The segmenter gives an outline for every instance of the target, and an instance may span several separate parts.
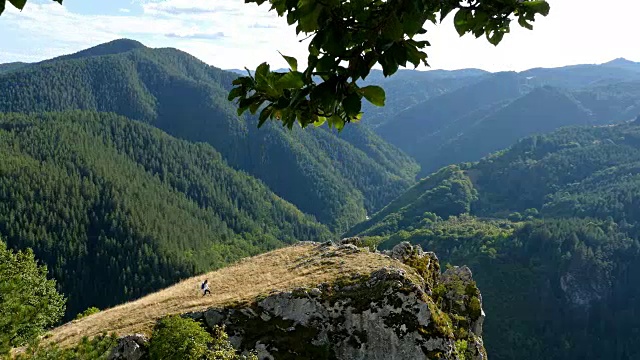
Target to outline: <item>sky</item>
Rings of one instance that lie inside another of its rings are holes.
[[[208,64],[225,69],[248,67],[252,70],[263,61],[269,62],[273,68],[287,67],[278,52],[298,57],[302,65],[306,56],[306,44],[299,41],[295,34],[295,28],[287,26],[286,20],[269,11],[268,5],[245,4],[242,0],[64,0],[63,6],[48,0],[29,0],[22,13],[8,4],[7,9],[0,18],[0,63],[19,61],[33,62],[71,53],[109,41],[121,38],[135,39],[150,47],[174,47],[192,54]],[[427,50],[431,69],[447,69],[478,68],[490,71],[524,70],[535,67],[554,67],[567,65],[603,63],[621,57],[640,62],[640,48],[637,44],[635,25],[640,8],[640,2],[633,0],[549,0],[551,12],[547,18],[539,16],[532,31],[513,26],[512,32],[495,48],[483,38],[477,39],[470,35],[460,38],[453,28],[452,14],[440,24],[429,26],[426,38],[433,45]]]

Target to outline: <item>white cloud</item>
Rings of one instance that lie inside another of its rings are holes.
[[[11,40],[3,36],[0,40],[0,48],[15,53],[22,53],[25,60],[31,61],[40,54],[40,59],[77,51],[105,42],[124,37],[133,38],[153,47],[175,47],[189,52],[206,62],[223,68],[248,66],[253,67],[265,60],[285,65],[276,50],[289,54],[302,55],[304,50],[297,42],[295,31],[287,26],[286,21],[272,12],[268,12],[268,7],[246,4],[237,0],[196,1],[169,0],[165,1],[146,1],[141,3],[142,15],[121,14],[117,15],[83,15],[72,12],[65,7],[52,3],[33,3],[22,13],[8,11],[0,19],[0,27],[8,29]],[[9,61],[4,51],[0,56],[0,62]],[[25,46],[25,44],[37,44],[42,46]],[[11,56],[12,62],[17,57]]]
[[[119,12],[124,13],[129,13],[132,11],[129,9],[125,8],[122,8],[118,9]]]
[[[268,61],[275,67],[286,66],[277,51],[297,57],[302,65],[306,58],[306,43],[300,43],[293,27],[289,27],[284,19],[269,11],[268,1],[261,6],[245,3],[240,0],[133,0],[130,13],[121,11],[116,15],[81,15],[52,2],[32,3],[21,13],[10,8],[0,19],[3,35],[0,39],[0,62],[42,59],[80,50],[104,42],[123,37],[133,38],[153,47],[175,47],[188,52],[208,63],[223,68],[255,68],[261,61]],[[600,0],[550,0],[552,8],[549,18],[540,18],[535,24],[535,30],[514,29],[497,48],[482,39],[475,39],[469,36],[460,39],[453,29],[451,16],[440,26],[430,26],[427,38],[433,45],[428,50],[430,63],[435,68],[452,69],[470,67],[477,67],[490,70],[518,70],[538,66],[556,66],[579,63],[602,62],[618,57],[640,60],[640,47],[636,46],[632,35],[636,15],[640,10],[640,5],[626,0],[609,0],[605,8]]]

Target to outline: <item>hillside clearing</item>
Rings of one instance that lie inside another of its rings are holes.
[[[333,247],[329,248],[307,243],[281,249],[243,260],[231,266],[212,272],[187,279],[175,285],[137,300],[101,312],[79,320],[75,320],[50,331],[46,336],[47,340],[63,346],[75,345],[83,336],[91,337],[104,332],[115,332],[119,335],[138,333],[149,333],[157,319],[173,314],[179,314],[251,301],[261,294],[301,287],[308,287],[355,274],[366,274],[385,266],[401,267],[410,274],[414,274],[413,270],[397,261],[381,255],[364,251],[353,253],[347,249]],[[202,297],[199,286],[204,279],[209,279],[212,296]]]

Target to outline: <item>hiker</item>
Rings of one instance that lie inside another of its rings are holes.
[[[210,295],[211,295],[211,291],[209,289],[208,279],[207,279],[202,283],[201,288],[202,292],[203,290],[203,296],[204,296],[208,293]]]

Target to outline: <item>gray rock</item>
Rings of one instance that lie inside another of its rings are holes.
[[[220,312],[214,309],[210,309],[206,311],[205,311],[203,315],[204,316],[205,322],[208,326],[212,328],[217,325],[218,325],[223,321],[224,317],[224,315]]]
[[[609,289],[608,283],[607,279],[602,279],[595,277],[587,277],[579,271],[581,269],[571,269],[574,271],[569,271],[560,277],[560,286],[565,295],[565,296],[570,303],[579,308],[588,309],[593,302],[603,298]]]
[[[312,241],[300,241],[298,242],[293,244],[293,246],[298,246],[315,245],[320,245],[320,243]]]
[[[446,270],[442,277],[442,281],[446,282],[453,278],[458,278],[464,282],[468,282],[472,280],[473,276],[471,270],[467,266],[463,266],[459,267],[457,265]]]
[[[335,245],[333,241],[327,241],[319,245],[319,247],[324,248],[330,247],[334,247]]]
[[[134,335],[130,335],[119,338],[116,347],[113,349],[108,357],[108,360],[138,360],[142,358],[146,355],[148,344],[148,340],[143,334],[136,334]]]
[[[422,256],[423,252],[422,248],[418,245],[413,246],[408,242],[405,241],[400,243],[393,248],[390,255],[391,257],[400,261],[405,261],[413,255]]]
[[[251,306],[251,310],[215,310],[225,316],[222,322],[236,347],[242,352],[255,351],[260,359],[272,359],[276,351],[284,351],[301,358],[308,358],[317,352],[331,354],[330,358],[342,360],[384,360],[427,359],[434,354],[439,354],[444,360],[456,360],[455,340],[446,334],[440,334],[437,326],[433,325],[432,308],[425,300],[427,296],[422,287],[410,280],[403,269],[388,267],[378,270],[365,277],[353,277],[341,285],[324,283],[309,289],[297,289],[287,292],[273,293]],[[297,348],[282,348],[282,344],[286,344]],[[473,360],[487,360],[476,356]],[[260,339],[252,343],[247,339]],[[479,348],[484,351],[480,339]]]
[[[339,241],[339,244],[342,245],[349,244],[357,246],[355,247],[360,247],[364,245],[364,244],[363,240],[359,237],[355,236],[357,237],[352,237],[344,238]]]
[[[390,252],[393,258],[403,261],[410,260],[419,272],[409,275],[406,270],[393,266],[381,268],[369,274],[355,274],[330,283],[322,283],[310,288],[298,288],[287,291],[272,291],[265,297],[251,304],[225,309],[212,309],[182,315],[201,321],[209,327],[224,326],[230,342],[242,354],[257,353],[259,359],[272,359],[281,357],[314,358],[320,354],[324,357],[341,360],[425,360],[437,357],[443,360],[461,360],[455,348],[456,339],[451,335],[456,332],[443,314],[467,317],[464,322],[467,345],[466,360],[488,360],[481,336],[485,314],[478,312],[478,301],[483,302],[478,292],[470,295],[455,289],[465,288],[467,281],[472,281],[472,273],[468,267],[454,267],[441,274],[437,256],[409,243],[401,243]],[[330,259],[338,267],[345,262],[343,255],[360,250],[353,244],[347,242],[336,246],[332,242],[318,245],[318,257]],[[133,339],[119,342],[114,359],[140,360],[147,343],[139,344]],[[446,289],[440,302],[435,303],[429,299],[430,289],[443,284]],[[434,306],[441,306],[435,317]]]
[[[348,254],[360,252],[360,250],[356,245],[350,244],[343,244],[338,246],[338,250],[346,254]]]

